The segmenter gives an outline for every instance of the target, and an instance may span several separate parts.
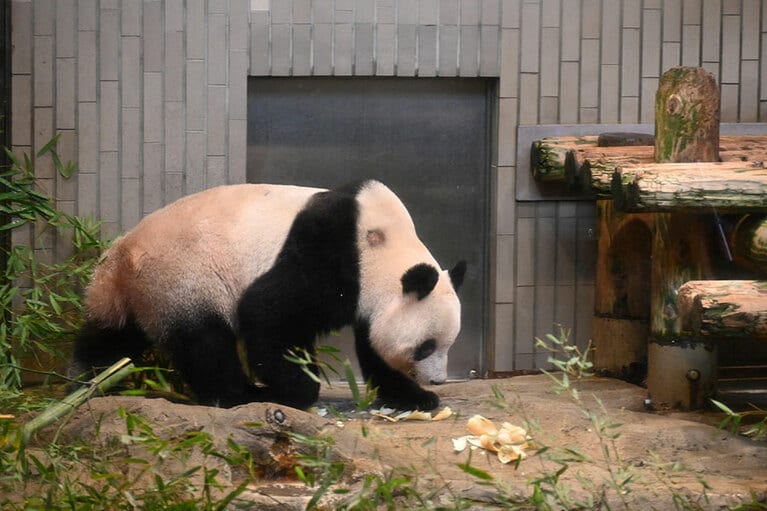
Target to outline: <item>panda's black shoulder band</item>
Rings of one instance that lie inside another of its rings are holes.
[[[404,294],[415,292],[420,300],[427,296],[433,290],[439,279],[439,271],[433,266],[426,263],[421,263],[412,267],[405,272],[401,279]]]

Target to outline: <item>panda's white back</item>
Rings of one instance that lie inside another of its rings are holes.
[[[180,319],[189,320],[202,310],[218,313],[234,325],[237,302],[245,287],[273,265],[295,217],[311,197],[323,189],[280,185],[244,184],[218,187],[185,197],[145,217],[135,228],[116,240],[104,256],[86,293],[86,305],[91,318],[106,326],[122,326],[131,313],[149,336],[162,340],[167,326]]]

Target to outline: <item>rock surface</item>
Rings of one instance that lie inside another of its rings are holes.
[[[345,465],[340,485],[355,494],[367,474],[387,476],[390,467],[406,467],[414,485],[437,501],[448,502],[458,496],[487,506],[501,498],[519,501],[533,493],[533,480],[552,475],[564,465],[553,460],[568,458],[567,468],[558,479],[569,487],[567,494],[571,499],[603,498],[614,508],[645,509],[673,509],[674,499],[684,498],[703,509],[727,509],[744,502],[767,499],[767,442],[753,441],[715,428],[721,416],[711,413],[651,413],[644,409],[645,390],[616,380],[595,377],[578,383],[580,403],[567,394],[552,394],[549,377],[538,375],[499,380],[479,380],[449,384],[436,388],[444,404],[451,407],[454,416],[440,422],[412,421],[391,422],[354,413],[350,394],[343,383],[323,389],[319,406],[342,412],[330,418],[267,403],[253,403],[228,410],[171,403],[165,400],[128,397],[94,398],[60,429],[50,427],[37,438],[42,442],[58,433],[58,441],[81,438],[107,443],[126,434],[125,421],[116,411],[120,408],[146,418],[157,434],[178,439],[193,431],[207,431],[221,450],[229,438],[252,451],[260,480],[240,497],[255,502],[260,509],[303,509],[314,491],[296,480],[294,468],[303,454],[316,454],[316,446],[307,445],[294,435],[332,437],[331,459]],[[494,454],[480,450],[455,453],[451,439],[466,435],[466,421],[475,414],[480,414],[500,424],[505,421],[527,427],[537,446],[548,448],[533,452],[517,465],[500,463]],[[217,467],[230,483],[237,484],[243,476],[216,458]],[[471,466],[493,477],[488,486],[459,466],[470,461]],[[625,496],[610,488],[610,480],[631,476]],[[325,500],[327,507],[333,507],[333,500]]]

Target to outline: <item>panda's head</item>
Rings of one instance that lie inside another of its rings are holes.
[[[401,292],[399,296],[391,300],[387,306],[372,318],[370,329],[371,344],[389,366],[402,372],[421,384],[442,384],[447,378],[448,352],[460,330],[461,306],[455,291],[461,285],[466,267],[463,261],[450,270],[439,270],[430,263],[419,263],[407,269],[401,278]]]
[[[463,281],[466,266],[463,261],[450,270],[442,270],[431,254],[418,237],[411,218],[405,207],[393,192],[380,183],[372,181],[362,186],[357,195],[359,206],[358,245],[360,257],[360,298],[358,314],[369,326],[370,345],[388,366],[405,374],[421,384],[443,383],[447,377],[447,355],[460,330],[461,307],[456,291]]]

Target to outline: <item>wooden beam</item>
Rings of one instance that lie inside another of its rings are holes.
[[[694,336],[730,338],[750,338],[767,340],[767,281],[743,280],[704,280],[702,281],[690,281],[679,287],[679,313],[682,320],[683,329],[691,331]]]
[[[758,212],[767,211],[767,169],[748,162],[695,162],[691,163],[671,163],[640,165],[627,165],[619,168],[612,176],[612,195],[617,209],[628,212],[668,212],[684,210],[688,212],[707,212],[715,208],[721,213]]]

